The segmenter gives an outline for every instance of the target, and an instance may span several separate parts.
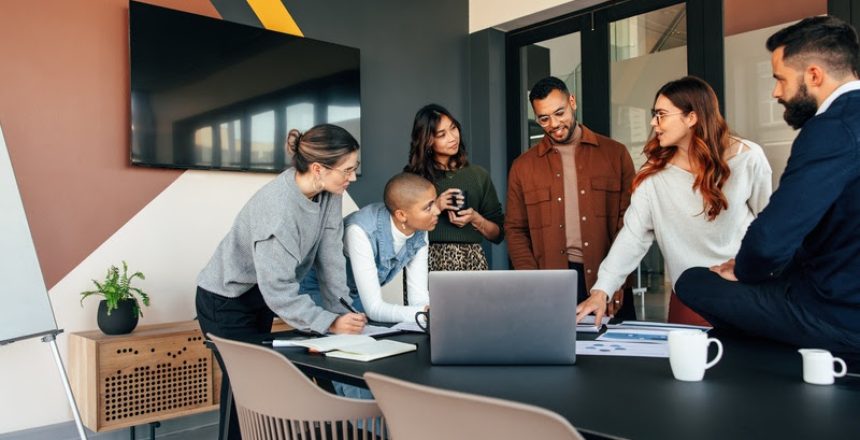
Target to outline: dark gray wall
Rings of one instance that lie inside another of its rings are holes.
[[[358,48],[361,52],[362,119],[361,123],[362,175],[348,190],[359,206],[381,199],[385,181],[401,170],[407,161],[412,123],[416,111],[425,104],[435,102],[448,108],[465,126],[464,138],[468,146],[470,121],[468,110],[468,0],[409,1],[387,0],[283,0],[284,4],[306,37],[332,42]]]
[[[495,29],[487,29],[470,35],[470,54],[469,115],[471,120],[470,157],[473,162],[482,166],[488,170],[502,204],[506,206],[507,167],[506,116],[505,71],[505,33]],[[484,245],[492,269],[509,269],[506,244],[492,246],[485,240]]]
[[[849,23],[857,29],[860,30],[860,3],[855,0],[828,0],[828,14],[836,16]]]

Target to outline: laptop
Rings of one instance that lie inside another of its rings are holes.
[[[577,272],[573,270],[522,270],[518,271],[473,271],[429,272],[431,363],[437,365],[567,365],[575,363],[577,286]]]

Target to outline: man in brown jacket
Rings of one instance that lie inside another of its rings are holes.
[[[624,214],[630,202],[632,181],[635,173],[631,157],[624,145],[592,131],[575,120],[576,101],[562,81],[554,77],[547,77],[537,82],[530,92],[529,97],[537,122],[545,132],[543,139],[515,160],[509,174],[505,225],[509,254],[515,269],[576,269],[579,274],[578,302],[587,298],[591,287],[596,281],[599,265],[608,253],[612,242],[622,226]],[[630,290],[614,292],[608,306],[608,313],[627,319],[636,319]]]

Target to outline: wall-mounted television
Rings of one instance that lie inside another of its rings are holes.
[[[136,2],[129,2],[131,94],[131,161],[133,165],[193,169],[210,169],[278,172],[291,165],[284,146],[287,133],[292,127],[303,131],[317,124],[330,123],[344,127],[360,141],[360,85],[358,49]]]

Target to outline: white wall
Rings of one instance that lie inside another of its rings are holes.
[[[68,333],[95,329],[98,299],[88,299],[80,306],[78,293],[92,288],[91,278],[101,279],[110,265],[126,260],[132,270],[143,272],[148,277],[138,285],[151,296],[152,305],[144,310],[140,325],[190,320],[196,315],[194,303],[197,275],[229,228],[240,208],[258,189],[273,178],[272,174],[201,171],[187,171],[53,287],[49,293],[59,328],[66,330],[58,339],[61,354],[67,366]],[[35,339],[17,342],[0,348],[0,434],[73,420],[48,344]],[[344,214],[355,210],[355,203],[347,195],[344,199]]]
[[[473,33],[488,28],[498,26],[527,17],[534,16],[532,20],[520,23],[512,27],[513,28],[554,17],[603,2],[604,0],[469,0],[469,32]]]

